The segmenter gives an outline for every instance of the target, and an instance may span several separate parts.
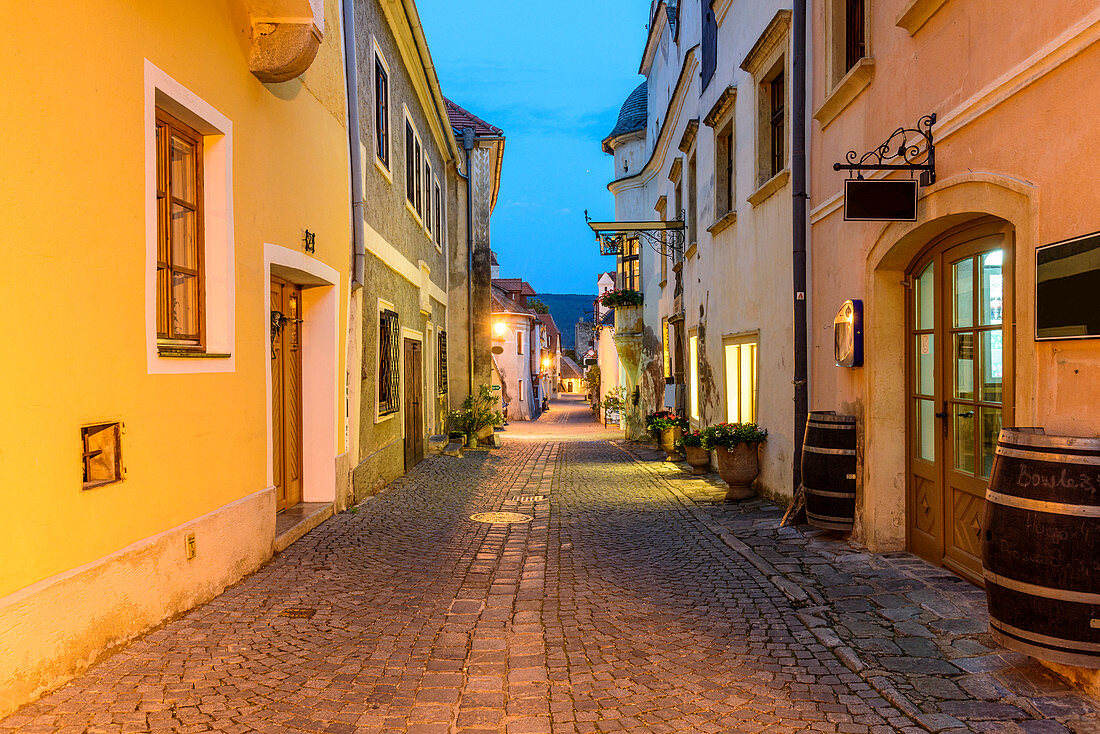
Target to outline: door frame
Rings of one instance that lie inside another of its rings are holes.
[[[405,367],[405,339],[420,342],[421,360],[421,389],[422,403],[426,400],[426,343],[424,332],[406,327],[402,327],[400,332],[401,340],[400,380],[401,434],[403,442],[407,439],[406,430],[405,410],[408,384],[408,378]],[[429,433],[427,422],[427,411],[422,404],[421,409],[421,429],[425,442]]]
[[[272,430],[272,449],[269,459],[273,465],[278,451],[282,452],[282,480],[287,487],[287,460],[292,450],[297,454],[299,475],[296,496],[292,497],[288,491],[286,505],[279,508],[278,484],[276,486],[276,511],[280,512],[302,502],[304,495],[304,430],[302,389],[304,384],[303,374],[304,330],[305,325],[302,286],[273,274],[269,278],[269,293],[277,285],[282,288],[279,309],[282,314],[289,296],[288,289],[296,291],[298,299],[298,347],[295,353],[287,349],[288,327],[284,325],[279,334],[282,361],[293,353],[294,364],[293,369],[297,371],[298,388],[297,393],[297,446],[291,447],[286,440],[286,401],[287,389],[285,361],[278,362],[284,371],[280,378],[281,392],[280,397],[285,398],[279,414],[283,421],[280,431],[275,430],[274,422],[275,418],[274,401],[276,396],[273,377],[271,394]],[[275,355],[275,337],[272,333],[270,354]],[[274,437],[277,433],[282,439],[282,446],[275,446]],[[275,359],[269,361],[269,372],[274,367]],[[274,466],[271,470],[274,478]]]
[[[1016,245],[1015,228],[1011,223],[995,216],[983,216],[952,228],[934,237],[914,256],[904,272],[905,299],[904,312],[904,364],[905,420],[904,424],[905,470],[904,480],[905,542],[907,551],[913,548],[913,521],[915,497],[912,479],[916,439],[914,427],[915,361],[913,334],[915,330],[914,293],[915,278],[930,263],[934,264],[934,332],[937,336],[934,370],[935,393],[943,400],[947,391],[945,368],[950,347],[946,336],[944,306],[946,275],[944,254],[950,250],[985,237],[999,235],[1003,236],[1002,290],[1002,342],[1005,352],[1002,379],[1002,426],[1014,425],[1017,352],[1015,338]],[[941,424],[937,423],[937,451],[936,468],[943,504],[940,519],[943,546],[939,565],[983,587],[985,578],[947,557],[948,532],[946,503],[950,500],[947,491],[947,442],[943,435]]]
[[[302,287],[302,377],[303,467],[302,502],[330,502],[336,499],[336,457],[347,450],[347,445],[338,443],[337,434],[343,434],[337,421],[342,412],[343,389],[340,383],[341,350],[344,343],[339,332],[341,304],[340,275],[338,271],[300,250],[264,243],[264,282],[262,310],[257,309],[257,317],[261,318],[265,364],[270,362],[270,327],[269,286],[272,275]],[[266,371],[266,487],[272,494],[272,508],[274,512],[274,491],[272,466],[273,446],[272,387],[270,367]]]

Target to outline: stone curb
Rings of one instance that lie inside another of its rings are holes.
[[[659,478],[684,508],[702,525],[712,532],[728,547],[733,550],[759,571],[794,605],[804,605],[812,600],[808,591],[787,578],[773,566],[750,549],[748,545],[734,536],[727,530],[713,523],[697,505],[665,477],[627,447],[616,441],[609,441],[647,471]],[[922,729],[931,732],[941,731],[943,728],[924,720],[926,716],[911,700],[898,690],[885,677],[860,675],[869,667],[851,647],[844,645],[840,637],[820,618],[808,613],[809,609],[794,612],[819,642],[833,653],[842,664],[860,677],[886,700]],[[825,599],[813,599],[819,605],[824,604]],[[814,611],[824,611],[825,606],[817,606]],[[812,626],[808,621],[817,621]]]

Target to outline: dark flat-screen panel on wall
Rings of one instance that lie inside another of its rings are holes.
[[[1036,339],[1100,338],[1100,232],[1041,247],[1036,249]]]

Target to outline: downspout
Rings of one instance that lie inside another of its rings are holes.
[[[792,73],[793,81],[792,118],[792,209],[794,324],[794,427],[793,490],[796,495],[801,484],[801,462],[808,409],[807,308],[806,294],[807,272],[807,206],[808,200],[806,166],[806,100],[807,0],[794,0],[792,31],[793,37]]]
[[[466,228],[467,244],[467,317],[468,356],[469,395],[474,395],[474,342],[473,333],[474,329],[473,296],[473,201],[471,159],[471,152],[475,144],[475,134],[472,128],[467,127],[463,131],[463,146],[465,153],[465,176],[467,195],[467,224]]]
[[[360,288],[364,285],[365,267],[364,196],[362,178],[361,136],[359,122],[359,108],[357,62],[355,42],[354,0],[342,0],[343,38],[348,111],[348,130],[351,177],[352,249],[353,256],[351,286],[353,290]]]

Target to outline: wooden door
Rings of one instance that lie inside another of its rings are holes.
[[[406,338],[404,342],[405,402],[405,467],[407,472],[424,458],[423,378],[423,365],[422,344],[417,340]]]
[[[909,544],[914,553],[982,584],[980,549],[985,494],[1000,426],[1011,425],[1011,339],[1002,317],[1011,312],[1011,235],[990,225],[947,237],[922,258],[910,274],[909,343],[909,471],[907,507]]]
[[[299,287],[276,278],[271,279],[271,368],[272,372],[273,476],[276,489],[277,512],[302,502],[302,454],[301,303],[301,291]]]

